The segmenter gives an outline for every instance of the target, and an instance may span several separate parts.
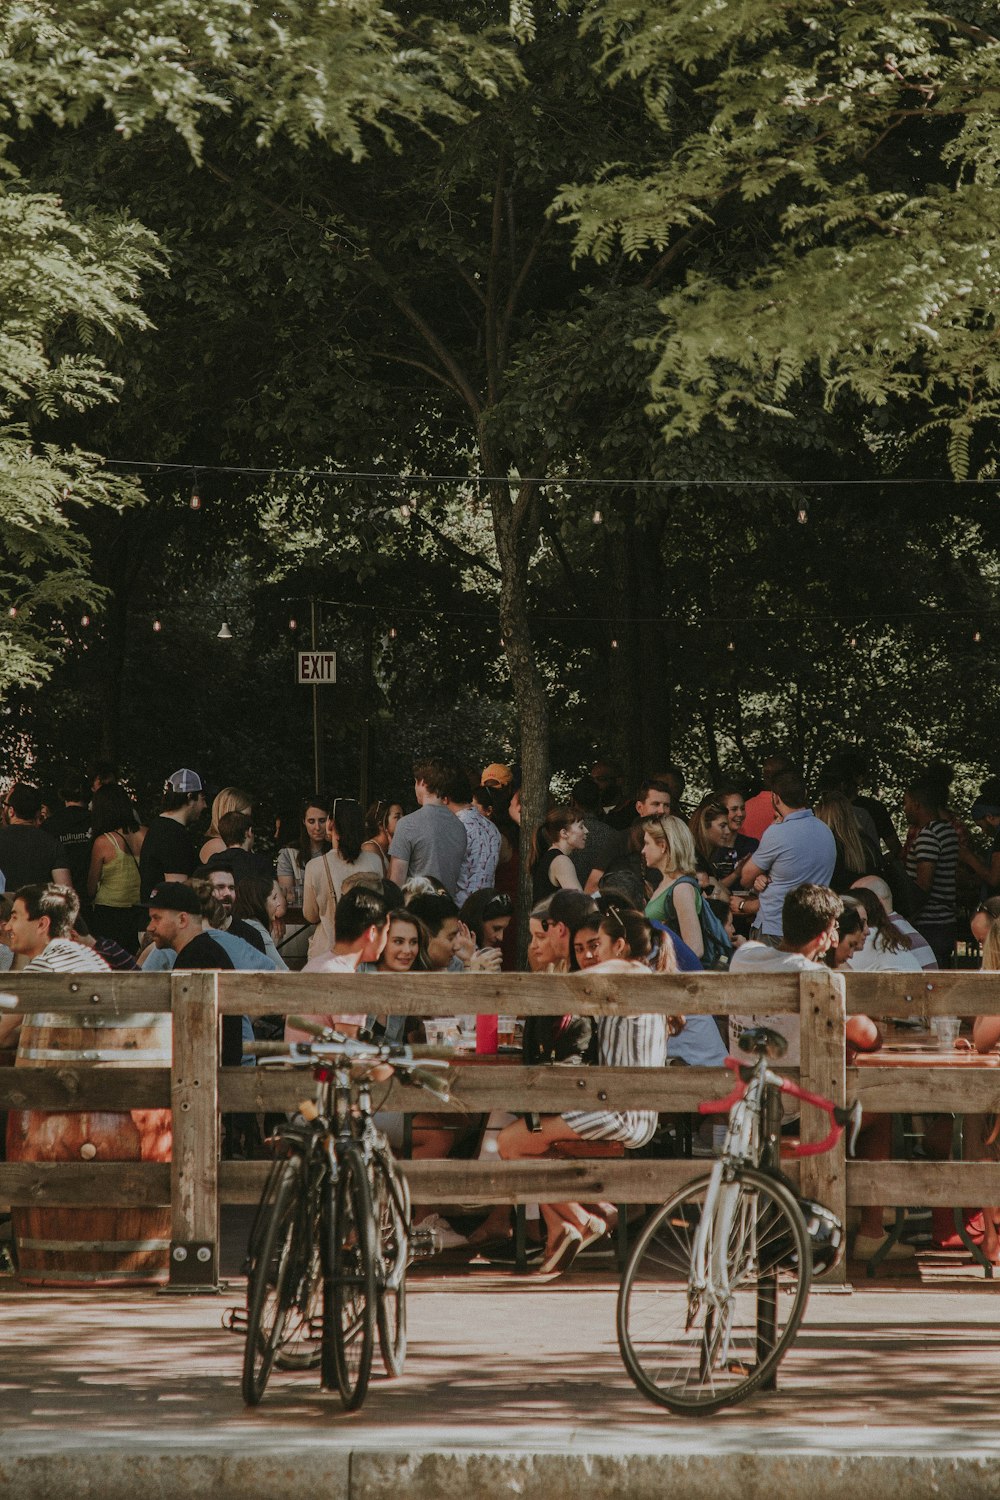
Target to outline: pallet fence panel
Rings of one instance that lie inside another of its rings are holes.
[[[325,976],[185,973],[170,975],[3,975],[0,987],[16,995],[18,1012],[87,1012],[105,1018],[173,1009],[173,1069],[0,1068],[0,1109],[173,1108],[173,1164],[93,1162],[0,1163],[0,1204],[172,1204],[172,1247],[188,1253],[170,1265],[173,1282],[209,1288],[216,1283],[219,1203],[256,1201],[268,1163],[218,1162],[219,1112],[292,1109],[311,1084],[299,1071],[218,1068],[219,1014],[324,1014],[363,1011],[424,1016],[493,1012],[517,1016],[567,1013],[800,1014],[802,1085],[837,1100],[858,1096],[867,1111],[1000,1113],[1000,1068],[844,1067],[844,1015],[864,1013],[875,1016],[1000,1014],[1000,976],[969,973],[631,976],[591,975]],[[656,1202],[707,1166],[702,1161],[624,1160],[586,1162],[421,1161],[403,1164],[416,1201],[471,1204],[601,1198],[625,1202]],[[454,1067],[455,1109],[482,1115],[497,1107],[556,1113],[605,1096],[612,1107],[692,1111],[702,1099],[728,1093],[730,1074],[706,1069],[529,1068],[514,1065]],[[1000,1204],[1000,1162],[845,1162],[841,1153],[785,1164],[804,1190],[841,1214],[846,1205]],[[393,1082],[376,1100],[383,1108],[412,1112],[428,1109],[426,1095]],[[804,1140],[826,1133],[825,1121],[807,1108],[802,1115]]]
[[[219,1134],[218,1057],[219,1035],[218,976],[214,971],[173,973],[171,985],[174,1030],[171,1093],[173,1124],[170,1285],[215,1287],[218,1280],[219,1207]]]

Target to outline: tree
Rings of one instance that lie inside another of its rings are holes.
[[[995,475],[1000,389],[995,310],[1000,283],[1000,235],[994,211],[1000,143],[1000,43],[993,6],[965,0],[945,11],[911,1],[887,8],[877,0],[794,2],[777,10],[768,0],[726,0],[708,9],[692,0],[665,7],[643,0],[589,0],[582,25],[602,39],[604,73],[613,85],[640,84],[664,154],[651,173],[620,160],[561,195],[561,211],[577,227],[576,250],[603,262],[617,246],[631,256],[669,252],[687,241],[686,276],[663,297],[653,392],[668,439],[696,431],[707,421],[731,427],[747,409],[791,420],[816,385],[827,408],[846,401],[868,414],[887,408],[911,444],[944,437],[953,474]],[[695,253],[710,236],[716,247],[711,260]]]
[[[448,21],[404,18],[372,0],[356,0],[348,6],[291,0],[275,13],[247,0],[147,0],[124,9],[106,0],[82,0],[71,7],[22,0],[0,14],[0,121],[22,134],[41,119],[62,127],[79,127],[98,111],[126,139],[165,119],[197,161],[206,120],[229,114],[264,147],[281,137],[303,148],[311,142],[361,159],[373,131],[395,150],[401,125],[430,129],[431,120],[460,123],[469,116],[468,96],[517,80],[517,68],[505,36],[470,34]],[[15,681],[36,682],[49,670],[64,633],[61,615],[75,600],[95,606],[100,594],[87,582],[87,550],[69,523],[80,507],[97,501],[121,505],[141,498],[137,482],[102,474],[97,456],[48,443],[39,453],[28,446],[45,422],[119,398],[123,381],[109,372],[109,348],[94,348],[102,334],[108,344],[129,327],[149,327],[139,299],[143,278],[163,268],[151,236],[123,210],[102,218],[84,203],[72,220],[55,197],[28,193],[12,158],[10,136],[0,139],[0,310],[5,328],[0,350],[0,512],[6,537],[0,572],[10,597],[0,691]]]

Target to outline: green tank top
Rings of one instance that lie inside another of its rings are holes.
[[[140,880],[138,864],[130,851],[119,844],[119,835],[108,834],[118,851],[112,859],[104,863],[94,905],[118,908],[128,908],[138,904],[140,893]]]

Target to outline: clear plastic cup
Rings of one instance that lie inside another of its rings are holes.
[[[936,1016],[931,1019],[931,1029],[936,1039],[938,1050],[946,1051],[955,1049],[960,1029],[960,1021],[958,1017],[942,1016]]]

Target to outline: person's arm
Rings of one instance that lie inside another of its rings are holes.
[[[1000,1041],[1000,1014],[976,1017],[973,1024],[973,1043],[978,1052],[985,1053],[993,1050]]]
[[[920,859],[915,862],[913,878],[920,889],[926,893],[930,892],[933,882],[937,861],[933,859]]]
[[[408,868],[408,861],[397,856],[393,856],[390,860],[389,880],[401,887],[405,884]]]
[[[87,881],[87,894],[92,902],[98,889],[105,859],[105,852],[107,841],[106,836],[102,835],[95,840],[91,855]]]
[[[696,905],[694,888],[686,882],[679,881],[673,888],[673,902],[681,937],[684,943],[701,959],[704,955],[704,942]]]
[[[584,888],[585,894],[594,894],[599,891],[600,883],[605,871],[594,868],[589,875]]]
[[[560,854],[552,862],[549,868],[549,877],[553,885],[563,889],[582,890],[581,885],[575,868],[567,855]]]
[[[320,918],[320,909],[314,886],[314,864],[318,861],[311,861],[306,865],[304,877],[302,909],[305,920],[309,923],[317,923]],[[318,856],[319,860],[325,856]]]
[[[70,870],[66,867],[57,867],[52,870],[52,880],[55,884],[72,888],[73,884],[72,876]]]

